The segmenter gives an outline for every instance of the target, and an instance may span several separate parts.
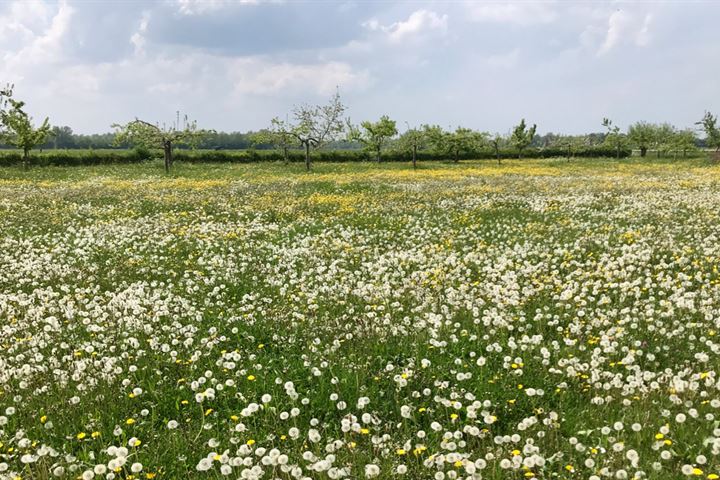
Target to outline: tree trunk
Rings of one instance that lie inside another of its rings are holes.
[[[496,159],[499,166],[501,164],[501,160],[499,150],[499,146],[495,146],[495,151]]]
[[[417,146],[414,145],[413,148],[412,154],[412,158],[413,168],[416,169],[417,169]]]
[[[305,160],[306,170],[310,172],[311,167],[310,156],[310,147],[309,142],[304,142],[305,150]]]
[[[284,162],[286,166],[289,162],[289,158],[288,149],[287,147],[283,147]]]
[[[522,159],[522,148],[519,148],[518,151],[518,159]]]
[[[640,151],[641,157],[645,157],[647,153],[647,147],[640,147]]]
[[[377,163],[381,163],[381,150],[379,147],[376,151],[376,157]]]
[[[459,163],[459,150],[456,149],[454,152],[454,163]]]
[[[28,149],[24,149],[23,152],[23,162],[22,160],[23,166],[23,170],[28,170],[29,164],[29,151]]]
[[[165,173],[169,173],[172,162],[172,145],[169,141],[165,141],[163,145],[164,149],[164,159]]]

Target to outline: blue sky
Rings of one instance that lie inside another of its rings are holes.
[[[404,126],[431,123],[504,133],[523,116],[540,130],[571,133],[601,131],[601,118],[608,116],[623,128],[635,120],[668,121],[680,127],[691,126],[708,109],[720,114],[720,1],[464,1],[338,1],[120,0],[0,1],[0,83],[15,82],[17,97],[27,101],[35,117],[49,116],[52,124],[72,126],[77,133],[109,132],[111,124],[139,117],[154,122],[172,121],[176,109],[186,113],[203,127],[231,131],[266,127],[273,116],[285,116],[296,103],[323,103],[338,86],[354,122],[387,114]]]

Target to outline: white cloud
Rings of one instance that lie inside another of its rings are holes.
[[[314,64],[301,64],[281,63],[275,64],[255,59],[243,59],[232,62],[229,73],[236,94],[245,95],[249,94],[268,95],[280,92],[292,92],[307,91],[324,95],[332,93],[337,86],[347,89],[361,89],[367,87],[371,81],[369,74],[365,71],[356,72],[349,64],[338,62],[333,62]]]
[[[178,9],[178,12],[184,15],[200,15],[211,12],[238,5],[251,4],[249,5],[259,4],[262,0],[175,0],[175,3]]]
[[[636,45],[643,47],[648,46],[651,40],[650,29],[653,19],[653,15],[649,13],[645,15],[642,27],[636,36],[635,41]]]
[[[515,24],[523,26],[534,24],[552,23],[557,17],[554,1],[546,1],[502,3],[498,2],[482,3],[472,1],[466,3],[469,13],[469,18],[474,21],[481,22],[490,22]]]
[[[407,20],[396,22],[386,26],[381,24],[376,18],[363,23],[364,28],[374,31],[380,31],[385,32],[390,40],[394,42],[399,42],[411,37],[420,36],[425,33],[434,32],[445,34],[448,28],[448,14],[440,15],[433,11],[423,9],[412,12],[407,19]]]
[[[617,10],[608,17],[606,36],[603,43],[598,50],[598,55],[605,55],[619,45],[625,43],[632,43],[637,46],[642,47],[648,46],[651,40],[650,29],[653,19],[653,15],[649,13],[644,16],[641,27],[638,31],[637,26],[640,21],[640,15],[634,12],[623,10]]]
[[[136,55],[144,55],[145,53],[146,40],[145,35],[147,31],[151,15],[150,11],[144,11],[141,17],[138,29],[130,38],[130,43],[132,43],[134,47],[134,51]]]

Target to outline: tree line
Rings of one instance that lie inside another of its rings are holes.
[[[429,151],[445,156],[456,162],[482,150],[491,150],[499,163],[505,155],[500,153],[511,148],[520,159],[528,148],[561,150],[568,160],[584,149],[601,146],[613,150],[619,159],[622,152],[635,147],[643,158],[652,150],[659,156],[685,156],[704,147],[720,152],[720,129],[715,115],[707,111],[694,128],[679,129],[668,123],[655,124],[642,121],[634,123],[625,133],[607,117],[600,124],[606,131],[584,135],[537,134],[537,126],[528,124],[524,118],[506,134],[492,134],[461,127],[446,129],[438,125],[406,126],[401,133],[396,121],[383,114],[377,121],[364,121],[355,125],[346,115],[347,109],[336,90],[327,103],[318,105],[303,104],[294,107],[286,118],[274,117],[267,128],[254,132],[219,132],[199,128],[197,123],[178,113],[176,119],[168,124],[153,123],[139,119],[123,124],[113,124],[114,132],[95,135],[77,135],[67,126],[51,126],[47,118],[37,126],[25,111],[25,103],[14,98],[12,84],[0,89],[0,145],[21,150],[23,164],[27,167],[32,149],[132,148],[162,151],[166,172],[173,166],[175,149],[273,149],[279,151],[287,163],[292,151],[302,151],[306,168],[311,169],[313,152],[324,148],[341,149],[363,149],[380,163],[387,151],[407,154],[416,168],[419,153]],[[704,132],[705,138],[698,138],[698,130]]]

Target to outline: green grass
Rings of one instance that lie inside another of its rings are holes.
[[[417,171],[402,163],[317,163],[309,174],[301,164],[180,164],[167,176],[159,163],[0,170],[0,478],[48,478],[107,477],[109,462],[115,478],[228,478],[291,478],[365,478],[367,465],[378,465],[380,478],[423,478],[545,479],[632,478],[666,479],[720,475],[717,385],[720,320],[719,227],[720,167],[703,160],[678,161],[634,160],[546,160],[422,163]]]

